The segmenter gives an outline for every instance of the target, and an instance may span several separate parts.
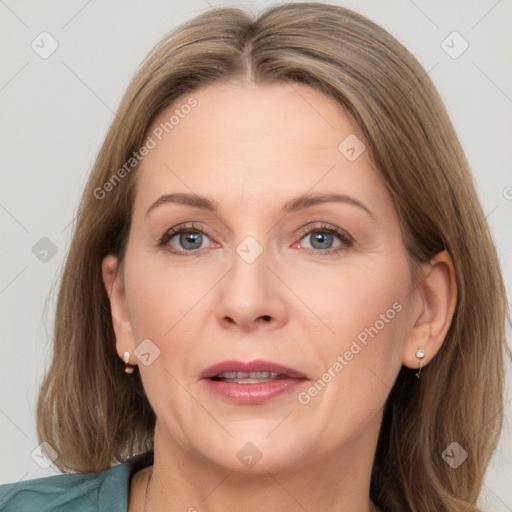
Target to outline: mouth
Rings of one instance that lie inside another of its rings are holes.
[[[309,379],[305,374],[299,371],[276,363],[259,360],[254,360],[249,362],[233,361],[225,361],[205,369],[200,376],[211,394],[227,402],[238,405],[256,405],[265,403],[270,400],[292,392],[305,385]]]
[[[255,360],[247,362],[237,361],[224,361],[207,368],[200,374],[200,378],[233,383],[242,384],[253,384],[285,379],[308,379],[305,374],[295,369],[287,367],[277,363],[261,360]]]
[[[254,384],[267,382],[271,382],[277,380],[289,378],[287,375],[281,374],[274,372],[253,372],[249,373],[243,372],[224,372],[211,378],[212,381],[222,381],[227,383],[248,384]]]

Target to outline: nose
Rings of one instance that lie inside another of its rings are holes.
[[[235,252],[233,259],[233,266],[224,279],[220,282],[218,302],[216,310],[217,319],[224,329],[237,330],[248,332],[255,330],[272,330],[282,327],[286,322],[285,288],[280,280],[276,277],[275,272],[267,266],[269,262],[265,250],[255,261],[247,262]]]

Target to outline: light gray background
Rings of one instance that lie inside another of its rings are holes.
[[[35,406],[38,387],[49,359],[54,306],[53,291],[71,239],[74,213],[86,179],[115,110],[132,75],[149,50],[170,29],[204,10],[225,4],[215,0],[165,1],[78,0],[58,2],[0,0],[1,67],[0,100],[2,104],[0,220],[2,231],[0,290],[1,311],[0,482],[4,483],[55,474],[54,468],[42,469],[30,456],[38,444],[35,432]],[[511,0],[448,1],[406,0],[341,0],[335,3],[359,11],[386,28],[417,56],[441,92],[474,172],[481,200],[497,243],[507,285],[511,290],[512,148],[512,71]],[[481,505],[487,511],[512,511],[512,410],[509,372],[505,430],[497,453],[487,475]],[[60,46],[51,56],[44,60],[30,46],[43,30],[49,32]],[[442,41],[455,30],[469,43],[469,48],[455,60],[441,48]],[[42,237],[50,238],[58,252],[44,263],[31,250]],[[246,1],[230,2],[256,11],[271,3]]]

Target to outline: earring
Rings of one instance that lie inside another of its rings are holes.
[[[420,376],[422,365],[422,361],[425,356],[425,354],[421,346],[418,351],[417,351],[415,355],[418,359],[418,367],[419,369],[417,373],[415,374],[418,379]]]
[[[134,366],[129,365],[130,356],[130,352],[126,351],[125,353],[124,351],[124,361],[126,364],[125,368],[125,372],[129,374],[133,373],[134,369]]]

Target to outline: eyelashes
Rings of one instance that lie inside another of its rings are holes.
[[[210,240],[209,234],[192,223],[178,225],[166,231],[160,239],[158,245],[164,247],[172,254],[180,256],[199,255],[207,249],[209,244],[205,247],[194,248],[191,250],[187,250],[187,246],[193,245],[199,241],[202,246],[205,239]],[[318,226],[302,228],[296,235],[300,238],[300,242],[307,237],[315,243],[328,243],[332,240],[338,239],[340,243],[339,246],[332,248],[302,248],[308,254],[324,256],[334,256],[344,251],[353,245],[353,239],[347,232],[335,226],[323,224]],[[173,239],[177,240],[178,244],[184,244],[183,250],[179,250],[170,243]],[[311,235],[315,235],[313,239]]]

